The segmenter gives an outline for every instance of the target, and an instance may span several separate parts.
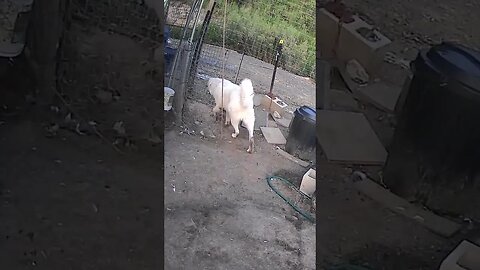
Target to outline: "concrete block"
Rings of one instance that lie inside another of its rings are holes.
[[[443,260],[440,266],[439,270],[459,270],[480,269],[480,265],[476,264],[480,255],[480,247],[468,241],[464,240]]]
[[[316,172],[314,169],[310,169],[304,174],[300,187],[300,191],[310,196],[315,192],[316,186]]]
[[[268,95],[264,95],[261,103],[264,108],[271,113],[273,113],[276,111],[282,116],[286,115],[285,114],[285,109],[288,105],[280,99],[281,98],[276,97],[272,100]]]
[[[337,59],[342,62],[346,62],[352,59],[356,59],[367,71],[371,75],[376,74],[380,65],[381,64],[391,42],[388,38],[378,31],[374,30],[373,26],[368,24],[357,16],[353,16],[354,21],[351,23],[343,23],[339,29],[338,19],[331,13],[324,9],[320,9],[317,14],[317,39],[320,44],[322,57],[333,57],[335,44],[338,35]],[[376,40],[367,39],[360,31],[371,32],[376,38]]]

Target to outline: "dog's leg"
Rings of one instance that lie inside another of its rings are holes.
[[[232,132],[232,137],[235,138],[238,136],[239,132],[239,124],[240,120],[238,119],[233,119],[232,117],[231,122],[231,123],[234,128],[235,132],[233,134]]]
[[[248,121],[244,123],[249,133],[249,146],[247,150],[248,153],[253,153],[254,149],[254,125],[255,124]]]
[[[225,126],[227,126],[229,124],[230,120],[229,114],[227,110],[226,112],[225,121]]]

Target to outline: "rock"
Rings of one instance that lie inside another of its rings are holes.
[[[201,132],[202,137],[203,136],[206,137],[215,138],[215,136],[211,130],[207,129]]]
[[[122,136],[126,134],[126,129],[125,131],[124,125],[122,121],[119,121],[114,124],[113,128],[118,134]]]
[[[364,68],[357,60],[353,59],[349,61],[348,61],[346,65],[346,70],[348,74],[354,82],[361,84],[365,84],[368,83],[369,79],[369,75],[368,74]]]

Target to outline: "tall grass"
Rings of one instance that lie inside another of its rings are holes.
[[[240,5],[230,2],[227,7],[226,28],[226,47],[241,52],[245,49],[246,54],[269,62],[273,60],[275,38],[280,38],[284,40],[283,57],[284,68],[293,73],[314,78],[315,70],[315,2],[311,0],[306,1],[292,0],[259,0],[255,1],[245,1]],[[224,1],[220,1],[208,30],[205,42],[217,45],[222,45]]]

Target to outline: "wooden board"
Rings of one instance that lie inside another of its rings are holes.
[[[307,162],[299,159],[295,157],[283,150],[279,148],[277,148],[277,153],[278,153],[288,159],[298,164],[303,167],[307,167],[311,164]]]
[[[449,220],[436,215],[431,212],[425,210],[417,207],[404,199],[392,193],[369,179],[364,179],[364,180],[353,182],[353,186],[362,193],[393,211],[418,222],[430,230],[442,236],[449,237],[456,233],[460,229],[460,225]]]
[[[383,165],[387,157],[387,153],[384,147],[381,143],[364,115],[360,113],[336,111],[319,110],[317,113],[317,120],[316,124],[318,140],[328,160],[332,162],[336,162],[366,165]]]

